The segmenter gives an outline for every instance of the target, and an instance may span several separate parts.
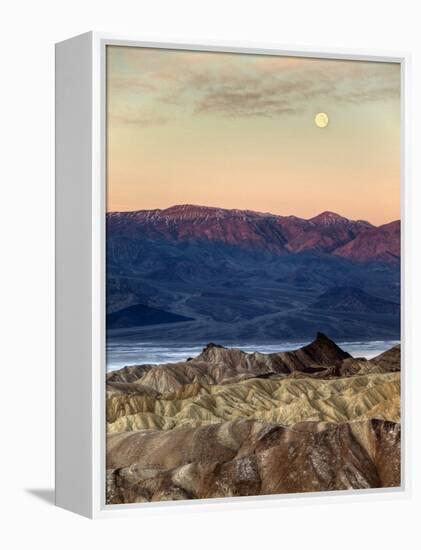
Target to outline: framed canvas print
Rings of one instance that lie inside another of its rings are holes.
[[[56,344],[56,504],[90,517],[169,506],[236,504],[312,496],[329,499],[394,495],[407,491],[404,411],[407,362],[403,361],[405,316],[403,255],[407,57],[356,52],[299,51],[295,49],[225,44],[180,44],[148,43],[88,33],[56,45],[56,244],[57,271]]]

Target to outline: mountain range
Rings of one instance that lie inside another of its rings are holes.
[[[164,240],[177,243],[202,242],[216,243],[269,252],[281,255],[309,251],[325,252],[362,261],[379,260],[395,262],[399,261],[400,225],[399,221],[376,227],[366,221],[358,220],[350,220],[335,213],[326,211],[310,219],[305,219],[294,216],[282,216],[245,210],[227,209],[192,205],[177,205],[167,209],[143,210],[132,212],[115,212],[107,214],[107,227],[113,236],[118,235],[122,237],[135,238],[141,233],[144,238],[155,240]]]
[[[310,219],[250,211],[189,205],[180,205],[165,209],[143,210],[132,212],[112,212],[107,214],[107,328],[109,332],[136,329],[137,334],[147,340],[232,341],[243,340],[267,341],[282,338],[303,338],[322,330],[337,338],[382,339],[399,339],[400,315],[400,222],[396,221],[377,227],[364,220],[351,220],[332,212],[324,212]]]

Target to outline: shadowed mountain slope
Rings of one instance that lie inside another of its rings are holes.
[[[125,328],[133,326],[153,325],[189,321],[193,319],[172,313],[154,308],[149,307],[142,304],[137,304],[108,314],[106,318],[107,329],[114,329]]]
[[[317,306],[318,298],[333,288],[352,287],[366,293],[366,301],[385,298],[398,304],[400,297],[399,263],[384,251],[400,251],[395,232],[371,226],[368,222],[351,220],[328,211],[308,220],[292,216],[277,216],[266,213],[184,205],[162,210],[113,213],[107,214],[107,312],[110,316],[108,330],[137,328],[141,338],[159,340],[168,334],[169,339],[181,340],[187,331],[192,341],[248,340],[255,336],[260,341],[274,341],[278,339],[307,338],[319,330],[327,332],[336,338],[373,339],[399,339],[399,312],[394,310],[386,314],[370,309],[362,311],[358,304],[356,310]],[[355,251],[371,242],[366,261]],[[349,253],[343,248],[355,242],[354,252]],[[163,331],[159,325],[164,322],[170,326]],[[193,318],[187,323],[177,322]],[[368,239],[359,241],[368,233]]]
[[[338,287],[329,290],[318,297],[318,299],[310,306],[317,309],[346,311],[353,312],[362,312],[371,313],[369,312],[388,314],[398,314],[400,310],[400,304],[395,302],[371,295],[358,288],[348,287]]]

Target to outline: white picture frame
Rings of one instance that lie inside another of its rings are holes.
[[[304,498],[319,502],[405,498],[410,494],[410,420],[409,416],[411,359],[409,353],[409,322],[410,260],[408,256],[410,184],[408,154],[409,118],[409,54],[364,51],[332,50],[284,45],[213,42],[206,41],[195,44],[151,42],[99,33],[90,32],[56,44],[56,505],[91,518],[101,518],[124,514],[155,513],[168,508],[184,511],[197,507],[210,510],[215,506],[233,507],[248,506],[277,506],[299,502]],[[105,94],[105,52],[107,45],[115,45],[190,50],[374,61],[399,63],[401,67],[401,208],[402,231],[401,290],[402,378],[402,484],[400,488],[303,494],[229,498],[193,501],[114,505],[105,505],[105,161],[106,147],[105,124],[106,111]]]

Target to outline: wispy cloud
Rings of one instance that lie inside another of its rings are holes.
[[[175,115],[217,115],[225,117],[275,117],[304,111],[312,101],[329,101],[338,104],[366,103],[399,99],[399,66],[394,64],[264,56],[259,56],[177,51],[135,48],[117,48],[109,53],[109,92],[112,97],[111,110],[118,105],[119,113],[113,116],[113,122],[121,124],[134,124],[145,127],[166,123]]]
[[[116,113],[109,113],[108,119],[111,124],[115,126],[134,126],[145,127],[158,126],[166,124],[169,122],[169,118],[167,117],[156,114],[150,114],[141,110],[137,112],[132,110],[127,110],[126,112]]]

